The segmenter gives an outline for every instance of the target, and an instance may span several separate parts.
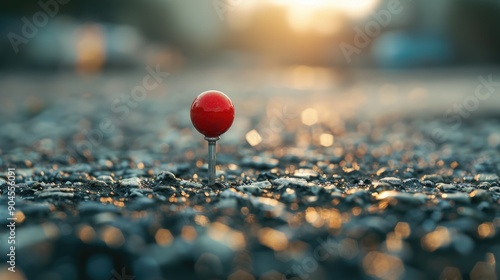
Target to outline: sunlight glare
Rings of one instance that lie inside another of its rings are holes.
[[[376,6],[379,2],[379,0],[342,0],[338,1],[326,0],[267,0],[272,4],[281,5],[286,7],[290,9],[297,8],[303,10],[313,11],[315,12],[323,10],[329,10],[347,14],[349,16],[356,18],[364,17],[374,10]]]

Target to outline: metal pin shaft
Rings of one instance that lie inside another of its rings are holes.
[[[216,174],[215,170],[216,164],[216,141],[219,140],[219,137],[205,137],[205,138],[208,142],[208,184],[211,185],[215,184],[215,180]]]

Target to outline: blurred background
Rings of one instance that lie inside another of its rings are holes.
[[[174,0],[116,1],[41,0],[37,1],[3,1],[0,10],[0,67],[6,71],[48,69],[55,71],[73,69],[86,72],[94,72],[109,68],[139,67],[150,62],[162,63],[171,67],[205,63],[248,63],[262,66],[292,64],[318,65],[328,67],[383,67],[388,68],[443,67],[470,65],[497,65],[500,61],[500,38],[498,34],[500,7],[498,1],[446,0],[439,1],[425,0],[353,0],[349,1],[309,0],[190,0],[186,1]],[[347,50],[352,46],[358,49],[347,60],[341,45]],[[356,43],[357,29],[362,30],[365,37]]]

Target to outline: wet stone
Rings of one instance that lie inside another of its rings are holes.
[[[107,184],[113,184],[115,182],[113,178],[111,176],[107,175],[102,175],[97,177],[97,180],[104,182]]]
[[[160,185],[160,186],[155,187],[154,190],[158,192],[161,192],[168,195],[177,192],[177,189],[175,187],[171,186]]]
[[[451,184],[443,184],[441,183],[437,185],[437,187],[440,191],[448,193],[457,191],[457,187],[455,185]]]
[[[45,192],[74,192],[75,190],[74,188],[62,187],[64,188],[54,187],[49,187],[51,188],[47,188],[42,191]]]
[[[236,187],[236,189],[243,192],[252,194],[253,195],[259,195],[263,192],[262,191],[260,188],[253,185],[242,185],[244,186],[240,186]]]
[[[416,195],[418,194],[413,195],[409,193],[405,193],[396,191],[385,191],[376,196],[377,201],[378,200],[396,200],[404,204],[416,205],[420,205],[424,204],[426,200],[425,195]]]
[[[332,177],[333,180],[341,180],[342,178],[342,176],[338,174],[333,174]]]
[[[483,182],[481,183],[476,187],[479,189],[488,190],[491,186],[491,184],[487,182]]]
[[[500,187],[493,187],[489,188],[490,193],[491,192],[498,193],[500,194]]]
[[[319,173],[317,171],[310,169],[297,169],[294,173],[293,177],[300,178],[302,178],[308,180],[319,177]]]
[[[51,188],[47,188],[41,191],[39,191],[35,192],[35,195],[42,198],[52,197],[53,198],[70,198],[74,197],[74,189],[72,188],[58,188],[55,187]]]
[[[25,183],[28,187],[32,187],[32,188],[38,185],[39,186],[43,184],[44,187],[45,183],[41,182],[43,183],[36,182],[38,181],[34,181],[28,180],[30,181],[25,181]],[[64,184],[69,184],[67,183],[71,184],[72,183],[68,181]]]
[[[257,180],[274,180],[279,178],[279,176],[277,174],[267,171],[260,173],[257,178]]]
[[[433,188],[435,187],[435,183],[433,181],[427,180],[422,180],[421,183],[423,187],[429,188]]]
[[[166,171],[162,171],[156,175],[155,180],[155,181],[165,183],[171,183],[176,181],[176,177],[172,172]]]
[[[208,186],[213,190],[220,190],[229,188],[229,185],[226,183],[217,182],[213,184],[214,185]]]
[[[124,179],[120,181],[120,185],[123,187],[132,188],[137,188],[141,186],[141,181],[140,179],[136,177],[131,177],[133,178]]]
[[[469,193],[475,190],[475,188],[468,186],[464,187],[462,187],[461,191],[467,193]]]
[[[419,179],[415,178],[410,178],[403,180],[403,184],[405,187],[409,187],[416,188],[421,186],[421,183]]]
[[[247,195],[242,192],[236,190],[232,188],[228,188],[230,189],[225,189],[220,193],[220,197],[225,198],[247,198]]]
[[[272,186],[270,182],[266,181],[262,181],[260,182],[256,182],[249,185],[244,185],[236,187],[236,189],[243,192],[248,193],[255,195],[259,195],[262,193],[262,189],[266,189]]]
[[[475,180],[481,182],[494,182],[499,181],[499,178],[497,174],[489,173],[482,173],[484,174],[479,174],[474,177]]]
[[[303,179],[295,178],[282,178],[274,180],[271,182],[276,186],[278,190],[284,187],[297,186],[303,186],[307,185],[307,181]]]
[[[56,198],[71,198],[75,196],[75,194],[74,193],[56,192],[38,192],[37,195],[38,197],[45,198],[49,197]]]
[[[136,188],[132,188],[131,190],[130,188],[129,194],[130,192],[129,196],[132,197],[143,197],[144,195],[140,190]]]
[[[435,183],[442,182],[444,180],[442,176],[437,174],[427,174],[429,175],[425,175],[420,179],[423,181],[431,181]]]
[[[68,180],[73,182],[76,181],[84,181],[89,179],[89,175],[86,173],[74,173],[69,176],[70,177],[65,177],[64,180]]]
[[[386,177],[379,180],[382,182],[384,182],[394,186],[398,186],[401,185],[401,179],[394,177]]]
[[[323,190],[328,193],[334,193],[336,192],[339,193],[343,192],[334,185],[327,185],[321,188],[323,189]]]
[[[41,182],[37,182],[31,185],[27,185],[33,190],[41,190],[45,188],[46,186],[47,185],[43,182],[39,183]]]
[[[180,185],[186,188],[202,188],[203,186],[202,184],[190,181],[184,180],[183,179],[180,183]]]
[[[472,201],[478,203],[484,201],[489,202],[491,203],[493,199],[492,198],[489,192],[484,190],[475,190],[469,194],[470,197]]]
[[[464,176],[463,179],[464,182],[472,182],[474,179],[474,177],[472,176]]]
[[[90,182],[89,180],[89,185],[93,187],[103,188],[108,186],[106,182],[99,180],[91,180]]]
[[[460,192],[456,193],[444,194],[442,196],[443,199],[454,201],[458,203],[465,204],[470,204],[471,199],[470,198],[467,194],[461,193]]]
[[[262,189],[268,189],[272,188],[272,184],[269,181],[265,180],[266,181],[261,181],[252,183],[252,185],[253,185]]]

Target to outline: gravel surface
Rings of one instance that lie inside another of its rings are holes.
[[[141,101],[120,102],[120,92],[129,95],[147,73],[112,73],[96,77],[49,76],[45,77],[4,76],[0,79],[6,91],[16,87],[19,95],[1,95],[1,160],[0,221],[9,219],[7,187],[8,168],[15,168],[16,273],[7,272],[8,228],[0,229],[0,279],[316,279],[495,279],[500,267],[496,260],[500,255],[500,120],[498,92],[478,101],[474,110],[457,111],[456,103],[471,108],[479,72],[394,73],[380,77],[371,72],[343,75],[322,69],[297,67],[266,72],[210,70],[175,73],[165,79]],[[230,131],[218,142],[218,184],[207,186],[206,143],[190,124],[189,105],[196,95],[209,88],[219,88],[232,98],[236,108],[236,119]],[[226,81],[222,88],[213,81]],[[493,72],[482,70],[484,78]],[[20,84],[23,79],[33,83]]]

